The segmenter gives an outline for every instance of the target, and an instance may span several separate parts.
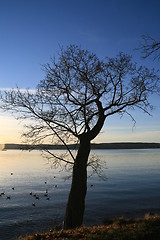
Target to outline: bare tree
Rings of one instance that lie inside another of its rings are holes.
[[[159,79],[155,72],[144,67],[138,67],[131,61],[131,57],[122,53],[116,57],[101,61],[97,56],[74,45],[70,45],[65,49],[60,50],[58,61],[54,58],[51,63],[44,66],[46,76],[37,87],[36,91],[32,92],[28,90],[24,91],[17,89],[1,93],[1,109],[13,112],[20,119],[25,119],[33,120],[23,135],[33,144],[41,144],[46,143],[56,144],[60,143],[64,145],[69,155],[57,155],[52,151],[45,149],[52,158],[55,167],[63,163],[67,166],[72,166],[72,182],[64,219],[64,229],[71,228],[80,226],[83,222],[83,218],[85,206],[85,199],[87,188],[87,168],[91,145],[91,141],[100,133],[107,118],[115,114],[126,114],[132,117],[130,110],[137,108],[150,115],[152,107],[147,98],[158,90]],[[78,148],[76,154],[70,148],[69,143],[78,142]],[[97,166],[93,165],[96,171]]]
[[[157,60],[155,59],[160,60],[160,39],[156,39],[147,34],[142,36],[142,39],[140,43],[140,47],[137,49],[141,51],[142,55],[143,58],[145,59],[149,57],[149,56],[153,56],[154,61],[155,60]]]

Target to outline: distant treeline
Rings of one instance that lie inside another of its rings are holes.
[[[137,142],[139,143],[133,142],[123,142],[119,143],[95,143],[91,144],[91,149],[143,149],[156,148],[160,148],[160,143],[147,143]],[[5,150],[17,149],[18,150],[31,150],[33,149],[38,150],[45,149],[43,148],[50,150],[63,149],[61,150],[66,149],[64,145],[50,145],[46,144],[40,145],[35,145],[17,144],[5,144],[4,147]],[[77,149],[77,145],[73,144],[69,144],[71,145],[68,145],[69,149]]]

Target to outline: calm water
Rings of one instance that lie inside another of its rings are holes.
[[[0,197],[0,239],[15,239],[17,236],[35,232],[41,229],[41,231],[49,230],[54,225],[58,225],[62,222],[71,180],[65,180],[67,173],[63,172],[59,169],[57,170],[51,169],[47,162],[43,159],[38,151],[30,152],[23,152],[15,150],[13,151],[0,151],[0,193],[5,193],[5,195]],[[123,215],[129,218],[135,216],[142,216],[149,211],[160,214],[160,149],[154,149],[152,150],[98,150],[94,151],[107,163],[107,168],[105,171],[107,178],[106,182],[101,180],[95,176],[88,179],[88,191],[86,199],[86,207],[84,219],[84,223],[87,225],[103,223],[105,219],[113,218],[117,216]],[[45,195],[47,189],[49,200]],[[35,194],[40,199],[36,199],[33,195]]]

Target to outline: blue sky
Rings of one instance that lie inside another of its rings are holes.
[[[34,88],[44,76],[40,66],[50,61],[50,57],[58,54],[59,45],[64,46],[71,44],[81,45],[81,47],[94,52],[101,58],[114,56],[121,51],[133,55],[133,59],[140,64],[150,67],[158,68],[160,63],[153,62],[153,59],[142,60],[139,52],[134,50],[139,44],[142,35],[147,33],[156,38],[160,38],[159,28],[160,22],[160,1],[158,0],[72,0],[0,0],[0,31],[1,35],[0,40],[0,88],[11,88],[17,85],[21,88]],[[104,128],[104,132],[97,141],[104,141],[108,142],[113,141],[155,141],[160,142],[160,106],[158,97],[154,97],[152,101],[155,107],[151,118],[142,113],[134,112],[134,115],[137,121],[136,128],[132,129],[132,123],[130,119],[126,118],[120,120],[119,116],[113,117],[107,121]],[[5,116],[1,112],[0,125],[0,130],[1,134],[0,141],[11,142],[19,140],[21,125],[9,116]],[[11,129],[8,131],[4,129]]]

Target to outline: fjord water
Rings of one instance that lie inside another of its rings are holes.
[[[25,152],[14,150],[0,151],[0,193],[5,193],[0,195],[0,239],[14,239],[20,235],[24,236],[39,231],[45,231],[50,229],[54,225],[58,225],[62,223],[71,181],[71,179],[65,180],[70,173],[61,171],[61,168],[56,169],[52,169],[50,164],[42,157],[39,151]],[[98,154],[99,158],[106,162],[106,167],[105,172],[107,180],[103,181],[96,176],[88,178],[88,190],[86,200],[86,206],[84,220],[84,225],[101,224],[105,219],[109,219],[122,215],[128,218],[143,216],[146,212],[151,212],[160,214],[160,193],[159,189],[160,183],[160,149],[147,149],[143,150],[95,150],[94,153]]]

